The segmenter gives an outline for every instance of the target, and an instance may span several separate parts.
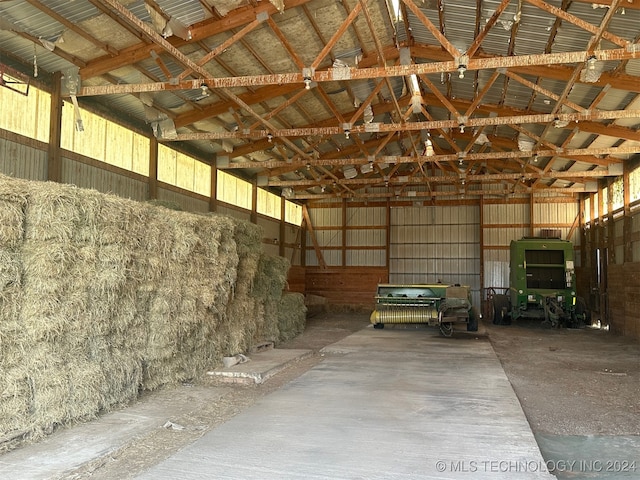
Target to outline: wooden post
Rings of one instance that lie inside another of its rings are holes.
[[[63,104],[61,92],[62,73],[59,71],[53,74],[53,84],[51,94],[50,121],[49,140],[47,155],[48,164],[47,167],[47,177],[49,181],[62,182],[62,172],[61,151],[60,147],[61,143],[62,112]]]
[[[303,217],[306,223],[314,248],[318,261],[319,266],[324,269],[328,268],[323,256],[322,252],[316,238],[306,205],[303,205]]]
[[[158,198],[158,151],[159,151],[157,138],[153,137],[150,140],[149,163],[149,176],[148,180],[149,190],[148,195],[149,199],[154,200]]]
[[[216,163],[217,157],[215,153],[211,163],[211,179],[210,192],[209,207],[209,211],[213,212],[217,211],[218,204],[217,199],[217,167]]]

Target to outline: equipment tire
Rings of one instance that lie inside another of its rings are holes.
[[[494,314],[493,323],[497,325],[509,325],[511,322],[509,316],[509,299],[507,295],[499,294],[493,296],[493,304]]]
[[[587,307],[585,299],[579,296],[576,299],[575,314],[578,319],[582,322],[582,326],[587,325],[591,325],[591,314]]]
[[[384,324],[382,323],[377,323],[373,324],[373,326],[375,329],[382,329],[384,328]]]
[[[474,332],[478,331],[479,318],[478,313],[475,308],[474,306],[470,311],[470,315],[469,320],[467,324],[467,331],[471,331]]]

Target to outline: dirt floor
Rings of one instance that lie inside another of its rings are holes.
[[[589,328],[574,330],[544,328],[539,322],[519,323],[508,326],[497,326],[490,323],[481,324],[479,332],[473,334],[491,342],[520,401],[535,435],[640,435],[640,344],[603,331]],[[278,348],[310,349],[314,352],[260,385],[239,385],[225,386],[225,393],[214,403],[173,420],[185,428],[179,436],[167,429],[159,429],[109,456],[100,459],[65,478],[119,479],[132,477],[157,463],[279,388],[322,361],[321,349],[368,325],[369,312],[318,313],[309,318],[304,333]],[[462,337],[470,334],[460,331]]]
[[[485,324],[490,340],[519,399],[534,433],[545,433],[561,435],[640,435],[640,344],[630,339],[614,335],[606,331],[592,328],[572,329],[555,329],[543,326],[541,321],[517,321],[508,326]]]

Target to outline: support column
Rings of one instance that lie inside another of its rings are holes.
[[[151,137],[150,141],[149,160],[149,177],[148,181],[149,187],[148,196],[150,200],[156,200],[158,197],[158,149],[158,142],[155,137]]]
[[[217,159],[217,155],[214,154],[211,164],[211,178],[209,208],[209,212],[216,212],[218,207],[217,196],[217,174],[218,170],[216,165]]]
[[[286,224],[285,220],[286,208],[286,199],[281,196],[281,202],[279,230],[279,255],[283,257],[285,256],[285,250]]]
[[[48,162],[47,169],[47,180],[55,182],[62,183],[62,172],[61,149],[60,150],[61,140],[62,112],[63,104],[61,90],[62,73],[58,71],[53,74],[53,84],[51,94],[50,121],[49,140],[47,155]]]

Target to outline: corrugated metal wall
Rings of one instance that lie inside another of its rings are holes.
[[[31,180],[40,181],[46,180],[47,176],[47,152],[34,146],[23,145],[12,139],[17,136],[8,132],[2,132],[7,134],[0,136],[0,173],[10,176]]]
[[[336,207],[313,208],[309,209],[309,215],[314,229],[314,234],[324,260],[328,266],[386,266],[386,207],[374,206],[352,206],[336,202]],[[319,266],[317,254],[313,248],[309,248],[306,253],[306,266]],[[308,231],[307,236],[307,246],[312,246],[313,242]],[[345,220],[345,227],[343,230],[343,216]]]
[[[158,190],[158,200],[165,201],[177,204],[185,211],[205,213],[209,211],[209,203],[208,199],[196,198],[185,193],[181,193],[171,189],[159,187]]]
[[[475,206],[445,206],[429,207],[413,207],[391,208],[391,232],[389,278],[391,283],[405,284],[442,282],[446,284],[457,283],[471,286],[474,304],[480,304],[480,248],[479,235],[480,223],[479,208]]]
[[[102,168],[62,157],[61,161],[62,165],[62,181],[66,183],[73,184],[81,188],[94,189],[104,193],[111,193],[123,197],[132,199],[138,201],[145,201],[148,197],[148,183],[143,181]]]

